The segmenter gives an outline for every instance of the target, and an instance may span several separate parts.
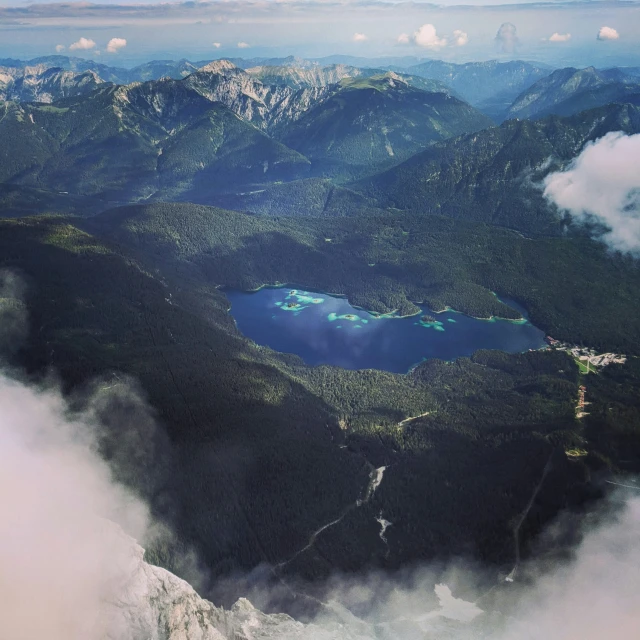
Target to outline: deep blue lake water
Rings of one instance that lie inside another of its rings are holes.
[[[501,319],[479,320],[454,311],[434,313],[424,306],[421,315],[399,318],[377,317],[363,310],[352,307],[346,299],[324,294],[286,288],[264,288],[256,292],[225,291],[232,307],[230,311],[240,331],[255,342],[281,352],[298,354],[309,365],[328,364],[350,369],[371,368],[404,373],[425,359],[437,358],[447,360],[470,355],[480,349],[495,349],[515,353],[544,346],[544,333],[527,320],[516,322]],[[503,300],[524,314],[524,310],[512,301]]]

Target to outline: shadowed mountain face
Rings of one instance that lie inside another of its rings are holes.
[[[564,166],[576,156],[588,141],[595,140],[612,131],[622,131],[628,134],[640,133],[640,108],[632,105],[611,105],[566,118],[551,117],[538,121],[508,121],[497,127],[437,144],[394,168],[352,186],[364,194],[377,200],[379,205],[425,213],[443,214],[459,218],[480,220],[528,232],[557,233],[560,229],[560,220],[544,199],[539,185],[546,174]]]
[[[538,118],[553,114],[566,116],[575,114],[585,110],[616,102],[632,102],[640,105],[640,78],[618,69],[599,71],[592,67],[584,69],[567,68],[556,71],[537,82],[517,98],[506,113],[506,118]]]
[[[374,172],[408,157],[435,141],[492,126],[491,120],[465,103],[445,93],[428,93],[411,86],[392,73],[369,78],[345,79],[341,81],[339,90],[326,100],[311,109],[295,123],[289,126],[282,136],[282,142],[304,154],[312,161],[314,172],[330,176],[353,175]]]

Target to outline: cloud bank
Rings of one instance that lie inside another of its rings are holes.
[[[88,50],[92,49],[96,47],[96,43],[94,40],[85,38],[86,37],[81,37],[79,40],[73,43],[69,47],[69,51],[84,50]]]
[[[453,42],[455,46],[463,46],[469,43],[469,39],[468,34],[461,30],[453,30],[453,36],[454,40]]]
[[[358,32],[354,33],[352,38],[354,42],[363,42],[367,40],[369,38],[363,33]]]
[[[571,34],[569,33],[561,34],[557,32],[555,32],[549,39],[550,42],[566,42],[570,40],[571,38]]]
[[[628,136],[621,132],[612,132],[587,146],[566,170],[550,174],[544,181],[544,194],[547,200],[570,214],[578,222],[594,222],[606,228],[600,237],[612,249],[640,256],[640,134]]]
[[[571,559],[544,567],[539,560],[525,565],[523,579],[513,584],[502,582],[492,587],[467,563],[453,564],[446,569],[425,567],[406,572],[395,580],[381,574],[370,574],[366,579],[344,576],[334,578],[334,590],[325,601],[329,604],[315,622],[322,632],[305,635],[313,640],[339,639],[418,640],[432,639],[463,640],[601,640],[605,638],[628,640],[635,638],[640,627],[640,548],[637,543],[640,533],[640,485],[637,490],[616,492],[609,503],[601,504],[597,526],[590,517],[583,521],[581,543],[573,550]],[[339,621],[345,635],[328,633]],[[558,522],[558,531],[564,527]],[[353,611],[361,612],[358,618]]]
[[[96,428],[88,415],[73,415],[56,389],[32,389],[0,373],[0,502],[4,509],[0,521],[0,590],[3,636],[9,638],[48,638],[52,640],[97,640],[111,636],[111,622],[103,616],[103,602],[117,599],[130,572],[131,544],[113,522],[138,539],[144,538],[148,523],[147,511],[144,505],[114,481],[107,465],[97,454]]]
[[[605,41],[610,40],[615,40],[619,39],[619,34],[617,30],[608,26],[604,26],[600,28],[597,36],[597,40]]]
[[[443,37],[439,37],[437,34],[436,27],[432,24],[423,24],[414,34],[414,40],[415,44],[421,47],[436,50],[441,48],[447,45],[447,39]]]
[[[640,499],[634,496],[628,499],[622,513],[610,517],[605,525],[588,533],[577,551],[574,562],[557,570],[554,574],[539,579],[534,588],[525,592],[525,597],[510,617],[510,622],[499,640],[567,640],[577,638],[584,640],[600,640],[604,638],[629,639],[636,637],[640,626],[640,548],[638,541],[640,534]]]
[[[121,49],[127,46],[127,40],[123,38],[112,38],[107,45],[107,52],[112,54],[117,53]]]

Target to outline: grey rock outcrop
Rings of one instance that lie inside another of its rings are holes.
[[[32,102],[51,103],[64,98],[82,95],[90,92],[103,82],[94,71],[86,71],[81,73],[55,68],[50,68],[45,65],[35,65],[22,68],[10,67],[0,67],[0,100],[23,102]]]

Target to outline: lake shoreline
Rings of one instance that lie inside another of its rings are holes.
[[[277,283],[275,284],[263,284],[254,289],[238,289],[224,285],[218,287],[221,291],[230,290],[240,291],[244,293],[257,293],[265,289],[287,289],[305,291],[329,296],[335,298],[346,300],[353,308],[366,312],[375,319],[400,319],[418,316],[423,314],[425,310],[421,309],[413,313],[399,314],[397,309],[383,313],[376,312],[354,304],[350,301],[347,294],[334,293],[317,289],[307,289],[302,286],[298,286],[292,283]],[[408,299],[408,301],[417,306],[421,305],[427,308],[430,313],[439,314],[450,312],[460,314],[473,319],[486,322],[504,321],[516,324],[526,324],[529,319],[523,316],[517,319],[498,316],[481,317],[472,315],[447,306],[439,310],[431,309],[425,301],[416,301]],[[499,301],[517,311],[519,311],[501,300]],[[499,298],[495,292],[490,292],[492,293]]]
[[[347,296],[277,284],[264,285],[253,291],[225,288],[230,303],[229,312],[238,331],[257,345],[284,354],[292,354],[302,359],[306,366],[335,366],[347,369],[387,371],[399,375],[411,375],[424,361],[437,360],[452,362],[461,357],[470,358],[477,351],[483,349],[517,353],[544,348],[544,333],[525,319],[516,321],[505,318],[480,319],[448,307],[430,315],[428,308],[419,309],[423,319],[418,320],[419,314],[373,314],[365,309],[350,304]],[[392,320],[405,322],[378,323],[373,320]],[[288,313],[281,314],[277,309]]]

